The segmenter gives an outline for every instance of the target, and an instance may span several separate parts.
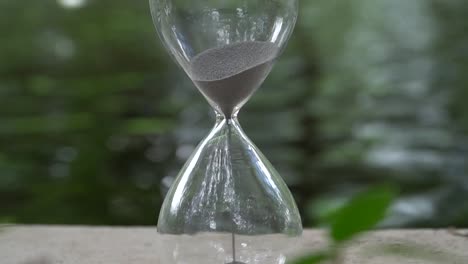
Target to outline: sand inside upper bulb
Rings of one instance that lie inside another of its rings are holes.
[[[190,76],[195,84],[201,92],[219,112],[230,118],[234,111],[244,104],[254,92],[263,82],[271,70],[274,61],[278,54],[279,49],[276,44],[269,42],[250,41],[237,43],[219,48],[208,49],[194,57],[191,64],[190,72]]]

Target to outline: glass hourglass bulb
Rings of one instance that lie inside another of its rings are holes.
[[[297,0],[150,0],[151,11],[159,35],[167,50],[184,70],[214,109],[217,117],[214,128],[200,144],[186,163],[168,192],[161,209],[158,222],[162,251],[162,263],[189,264],[193,263],[210,264],[278,264],[286,262],[286,255],[302,232],[301,219],[295,202],[285,183],[270,163],[242,131],[237,119],[238,112],[268,75],[290,36],[297,18]]]

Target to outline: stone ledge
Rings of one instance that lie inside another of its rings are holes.
[[[155,228],[115,227],[50,226],[4,226],[0,231],[0,264],[7,264],[136,264],[158,264],[158,248],[157,243],[158,235]],[[459,236],[447,230],[387,230],[373,232],[361,237],[352,243],[345,251],[343,258],[345,263],[370,263],[374,264],[407,263],[445,263],[464,264],[468,263],[468,237]],[[305,251],[316,251],[327,245],[324,231],[318,230],[306,230],[297,249],[293,254],[301,254]],[[387,250],[398,251],[406,257],[391,256],[382,254],[382,247],[386,245]],[[406,251],[408,245],[419,248],[421,252],[417,254]]]

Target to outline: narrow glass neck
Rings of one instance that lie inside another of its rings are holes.
[[[229,118],[226,118],[226,116],[217,112],[216,113],[216,122],[212,130],[206,139],[210,139],[216,137],[225,137],[229,142],[231,137],[232,136],[240,138],[246,141],[250,142],[247,137],[244,133],[238,120],[237,115],[233,115]]]
[[[238,126],[238,121],[237,117],[239,110],[236,111],[229,115],[229,116],[222,113],[222,112],[215,110],[216,118],[216,122],[217,124],[223,121],[226,121],[228,125],[236,123]]]

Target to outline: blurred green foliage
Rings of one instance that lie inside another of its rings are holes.
[[[247,133],[278,169],[293,191],[307,226],[317,223],[321,215],[346,203],[353,194],[374,183],[390,182],[400,186],[401,194],[391,207],[390,214],[380,226],[468,226],[468,138],[467,75],[468,63],[467,2],[463,0],[364,0],[356,1],[334,0],[301,1],[299,22],[288,47],[264,85],[240,113],[240,120]],[[0,6],[0,222],[123,225],[154,225],[164,193],[190,153],[211,127],[210,109],[184,74],[171,60],[156,37],[146,1],[102,0],[50,0],[32,1],[2,0]]]
[[[333,212],[322,220],[328,227],[329,238],[331,243],[328,247],[322,251],[313,253],[293,261],[294,264],[311,264],[322,263],[325,261],[338,264],[342,258],[341,254],[346,243],[357,236],[374,228],[384,219],[397,193],[394,187],[387,186],[380,186],[371,188],[354,196],[351,200],[344,205]]]
[[[336,264],[345,263],[347,250],[351,240],[373,229],[384,220],[397,193],[395,186],[382,185],[384,186],[375,186],[357,194],[348,202],[323,219],[323,221],[328,227],[329,241],[329,245],[320,251],[316,252],[310,252],[306,255],[290,262],[294,264],[308,264],[331,263]],[[433,263],[447,263],[452,262],[465,263],[466,259],[459,255],[439,250],[429,246],[407,241],[402,242],[390,241],[385,241],[376,244],[366,250],[364,254],[369,260],[374,256],[398,256],[403,259],[420,260]]]

